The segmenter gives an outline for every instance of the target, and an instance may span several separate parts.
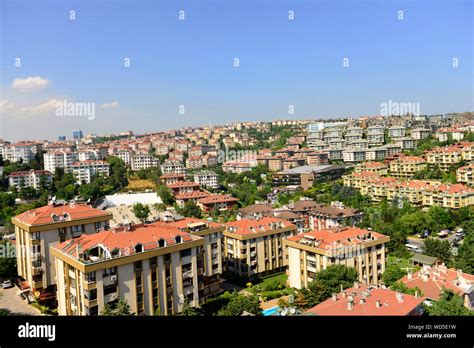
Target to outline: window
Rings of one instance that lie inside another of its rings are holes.
[[[181,253],[181,257],[184,257],[191,256],[191,249],[185,249],[187,250],[183,250],[179,253]]]
[[[101,229],[102,225],[101,226],[101,222],[95,222],[95,229],[96,231],[100,229]]]
[[[95,272],[90,272],[85,274],[85,278],[87,282],[95,282],[96,280],[96,272],[94,271]]]
[[[134,270],[137,271],[141,271],[142,267],[142,261],[137,261],[135,262],[134,263]]]
[[[117,292],[117,289],[116,285],[111,284],[113,285],[108,285],[103,287],[103,290],[104,296],[109,295],[109,294]]]
[[[90,301],[96,300],[97,298],[97,289],[91,289],[93,290],[87,291],[85,293],[85,298],[89,300]]]
[[[114,267],[110,268],[107,268],[103,270],[103,277],[106,277],[111,276],[116,274],[116,268]]]
[[[149,259],[149,264],[150,268],[155,268],[157,265],[157,258],[155,257]]]
[[[83,231],[83,225],[75,225],[77,226],[72,226],[71,229],[72,233],[82,233]]]

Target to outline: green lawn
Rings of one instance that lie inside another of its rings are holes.
[[[265,289],[266,286],[271,284],[275,282],[279,282],[285,285],[286,288],[287,275],[284,271],[283,273],[275,274],[260,278],[260,281],[253,284],[252,288],[258,285],[261,289]]]
[[[399,258],[394,256],[388,255],[387,258],[387,262],[386,266],[397,265],[402,269],[406,271],[407,266],[408,267],[411,268],[415,268],[413,270],[415,271],[420,268],[418,267],[414,267],[414,266],[410,264],[410,262],[409,258]]]

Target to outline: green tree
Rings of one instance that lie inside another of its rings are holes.
[[[101,313],[102,316],[128,316],[132,315],[130,311],[130,307],[126,301],[121,299],[115,304],[106,304],[102,312]]]
[[[329,298],[334,293],[340,292],[341,285],[343,289],[345,289],[353,286],[355,281],[357,281],[358,277],[357,271],[353,268],[342,265],[332,265],[323,270],[317,272],[313,281],[309,284],[307,289],[304,288],[298,291],[296,297],[295,304],[304,309],[313,307]]]
[[[150,213],[150,208],[146,205],[141,204],[143,203],[138,203],[134,204],[132,209],[134,214],[140,221],[145,222],[148,217]]]
[[[406,275],[406,272],[402,270],[399,266],[398,266],[394,264],[387,267],[382,275],[382,278],[383,282],[386,286],[390,286],[397,281]]]
[[[168,206],[173,205],[175,201],[172,192],[167,186],[161,184],[157,186],[157,190],[156,191],[158,195],[161,199],[164,204]]]
[[[14,249],[9,243],[5,241],[0,241],[0,250],[2,250],[4,255],[0,256],[0,278],[6,279],[14,277],[17,273],[17,268],[16,257],[8,257],[11,253],[7,251]]]
[[[438,239],[430,238],[426,238],[424,245],[424,254],[435,257],[444,262],[450,261],[452,257],[451,251],[451,247],[449,241],[442,241]]]
[[[474,315],[474,313],[465,307],[464,306],[462,298],[451,291],[444,289],[442,294],[439,300],[434,302],[432,306],[427,306],[426,309],[430,316],[470,316]]]
[[[183,208],[179,210],[179,213],[184,216],[187,217],[201,218],[202,216],[202,212],[200,208],[191,200],[188,200],[185,204]]]
[[[226,307],[223,310],[219,311],[219,315],[232,316],[240,316],[243,312],[247,312],[256,315],[261,315],[262,311],[260,305],[259,297],[256,295],[252,295],[248,296],[239,294],[238,293],[234,293]]]

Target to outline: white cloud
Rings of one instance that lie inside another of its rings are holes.
[[[114,102],[106,103],[105,103],[101,105],[100,106],[101,109],[110,109],[117,108],[119,105],[118,101],[112,101]]]
[[[42,114],[46,112],[50,112],[57,109],[58,105],[58,104],[63,103],[63,100],[54,99],[50,99],[40,104],[32,106],[27,106],[19,108],[19,112],[21,113],[32,114]]]
[[[49,113],[55,110],[58,106],[58,104],[63,102],[62,100],[54,99],[50,99],[40,104],[29,106],[21,106],[11,102],[7,100],[0,100],[0,111],[4,112],[4,113],[8,112],[10,116],[23,116],[40,115],[44,115],[45,113]]]
[[[50,80],[36,76],[35,77],[19,78],[15,78],[11,85],[12,88],[17,89],[23,90],[38,89],[42,89],[49,85],[51,83]]]

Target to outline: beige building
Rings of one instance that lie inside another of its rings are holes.
[[[364,162],[360,164],[356,165],[354,170],[356,173],[367,172],[371,172],[381,176],[389,174],[388,173],[388,167],[386,164],[379,162],[372,162],[368,161],[370,162]]]
[[[359,281],[368,284],[377,284],[381,280],[381,276],[385,269],[386,244],[391,238],[379,233],[354,227],[345,227],[336,229],[320,230],[299,234],[284,241],[288,256],[288,286],[300,289],[307,286],[315,277],[317,272],[325,269],[329,266],[340,264],[357,269]]]
[[[427,168],[427,162],[423,158],[415,156],[400,156],[400,157],[390,162],[390,170],[391,176],[398,178],[410,178],[414,176],[416,172],[421,171]]]
[[[27,211],[13,218],[12,222],[15,226],[17,265],[18,275],[23,277],[34,291],[54,290],[56,272],[54,260],[50,253],[50,247],[69,239],[89,234],[94,234],[99,230],[107,228],[112,215],[103,211],[95,209],[88,205],[71,204],[67,205],[49,205]]]
[[[474,174],[473,176],[474,168],[474,164],[469,164],[471,165],[464,166],[459,168],[456,173],[458,183],[459,182],[464,183],[470,186],[474,186]]]
[[[426,158],[431,167],[438,165],[442,171],[448,171],[451,166],[459,163],[462,159],[462,149],[457,146],[450,146],[448,147],[442,147],[433,149],[426,152]]]
[[[59,315],[97,315],[103,310],[106,304],[115,303],[121,299],[128,303],[132,313],[151,315],[158,310],[162,314],[166,315],[180,313],[186,305],[196,307],[204,302],[206,289],[204,257],[205,238],[190,233],[181,228],[163,223],[131,226],[109,231],[104,231],[91,235],[84,235],[80,238],[66,241],[51,248],[51,252],[55,259],[57,274],[57,292]]]
[[[264,217],[260,219],[243,219],[225,224],[227,229],[224,232],[224,254],[226,258],[227,266],[227,270],[231,271],[240,275],[250,277],[284,270],[287,265],[286,253],[283,247],[283,240],[297,233],[297,226],[285,220],[272,217]]]

